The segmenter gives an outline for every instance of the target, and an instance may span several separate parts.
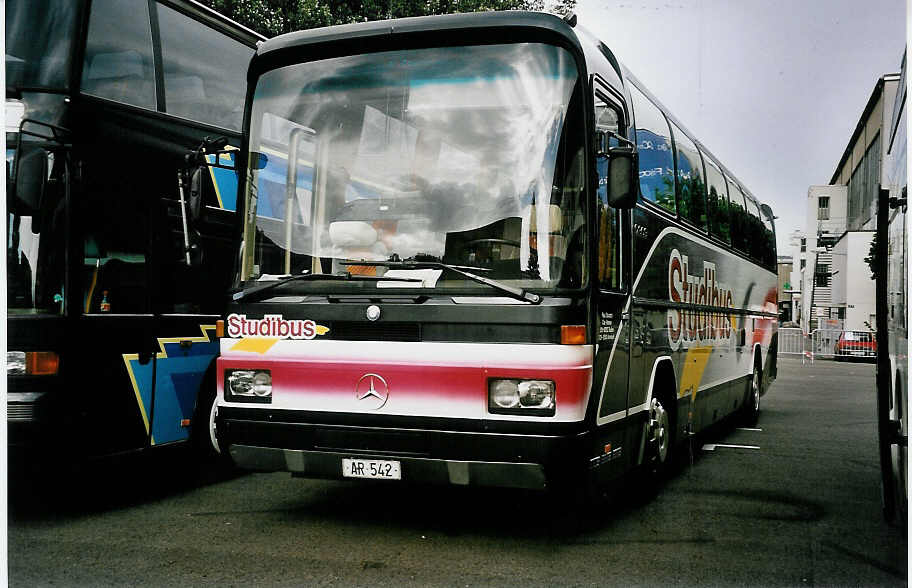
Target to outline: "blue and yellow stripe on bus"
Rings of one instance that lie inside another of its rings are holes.
[[[140,363],[138,354],[124,354],[123,358],[146,430],[152,445],[188,440],[190,430],[187,424],[192,422],[197,395],[206,370],[218,352],[218,340],[214,335],[215,325],[199,325],[203,336],[158,338],[160,350],[155,356],[156,362]],[[153,392],[155,396],[153,421],[150,426]]]

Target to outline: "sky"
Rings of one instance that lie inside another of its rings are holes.
[[[577,0],[578,23],[601,39],[618,58],[760,201],[769,204],[775,213],[779,255],[791,255],[787,237],[796,229],[803,228],[809,186],[829,183],[879,77],[899,71],[906,40],[906,0]]]

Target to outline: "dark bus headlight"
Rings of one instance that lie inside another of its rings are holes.
[[[539,416],[553,416],[555,412],[555,385],[553,381],[545,380],[489,379],[488,402],[489,412],[497,414],[519,414]]]
[[[249,402],[271,402],[272,386],[271,371],[267,370],[226,370],[225,375],[226,401]]]
[[[30,375],[54,375],[58,373],[59,369],[59,355],[55,352],[37,352],[7,351],[7,376]]]

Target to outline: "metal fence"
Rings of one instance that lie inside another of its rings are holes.
[[[873,361],[876,357],[876,337],[874,332],[868,331],[848,331],[833,329],[816,329],[807,335],[799,328],[780,328],[778,332],[778,355],[800,356],[805,361],[812,361],[816,358],[843,360],[868,360]]]
[[[807,338],[801,328],[780,328],[778,331],[778,355],[790,355],[803,356],[808,349]]]
[[[811,344],[810,350],[813,358],[833,358],[836,344],[840,337],[842,331],[834,329],[817,329],[812,332],[810,336]]]

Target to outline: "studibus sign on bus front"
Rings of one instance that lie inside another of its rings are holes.
[[[226,321],[226,333],[229,338],[255,337],[277,339],[309,340],[328,332],[329,328],[309,319],[286,319],[281,315],[266,315],[261,319],[248,319],[245,314],[230,314]]]

